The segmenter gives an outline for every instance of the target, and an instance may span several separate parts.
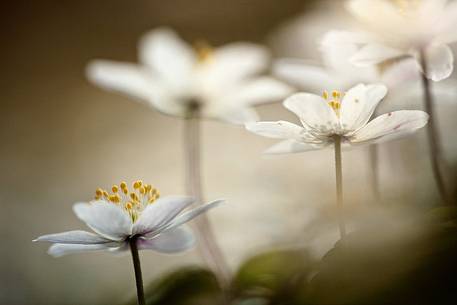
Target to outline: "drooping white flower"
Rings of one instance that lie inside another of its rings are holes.
[[[175,116],[186,117],[188,111],[198,107],[201,117],[224,120],[234,123],[242,123],[256,120],[257,116],[252,107],[258,104],[280,100],[292,92],[290,87],[272,78],[258,75],[266,69],[270,60],[270,55],[266,48],[252,43],[233,43],[214,49],[203,43],[192,46],[183,41],[175,32],[167,28],[159,28],[148,33],[141,39],[139,47],[140,64],[123,63],[104,60],[96,60],[89,64],[87,71],[88,78],[96,84],[106,89],[121,92],[144,101],[162,113]]]
[[[378,64],[383,62],[411,57],[415,59],[419,68],[423,71],[420,57],[422,53],[427,64],[427,77],[435,81],[440,81],[450,76],[453,70],[453,53],[447,44],[457,41],[457,35],[455,35],[455,27],[457,23],[457,2],[444,0],[349,0],[346,5],[349,10],[364,26],[365,32],[357,32],[335,31],[329,32],[326,38],[327,43],[336,48],[340,45],[349,43],[356,44],[360,47],[352,56],[351,60],[355,65],[364,66]]]
[[[252,132],[267,137],[285,139],[265,152],[271,154],[294,153],[324,148],[333,144],[335,135],[341,137],[342,143],[348,145],[367,144],[398,137],[408,134],[426,125],[428,118],[427,112],[413,110],[404,110],[387,113],[369,121],[379,102],[383,99],[387,92],[387,88],[383,85],[367,85],[359,84],[348,91],[344,94],[338,91],[333,91],[331,95],[326,92],[321,96],[308,93],[297,93],[284,101],[284,106],[298,116],[301,122],[302,126],[285,121],[246,123],[246,129]]]
[[[122,252],[129,250],[129,243],[133,237],[139,250],[153,250],[164,253],[171,253],[183,251],[192,247],[194,243],[194,238],[192,233],[189,229],[182,225],[199,215],[220,204],[223,200],[217,200],[189,211],[180,213],[194,201],[191,197],[179,196],[168,196],[161,199],[157,190],[148,184],[144,184],[140,181],[136,181],[133,185],[133,190],[130,192],[125,182],[112,187],[113,194],[101,189],[97,189],[95,200],[88,203],[76,203],[73,207],[76,216],[85,223],[94,233],[78,230],[40,236],[33,241],[45,241],[53,243],[48,252],[51,255],[57,257],[69,254],[96,251]]]

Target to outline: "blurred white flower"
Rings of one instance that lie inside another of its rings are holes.
[[[399,137],[410,133],[426,125],[429,116],[424,112],[415,110],[404,110],[387,113],[368,122],[378,104],[383,99],[387,92],[387,88],[383,85],[367,85],[359,84],[351,89],[345,94],[335,91],[330,95],[325,91],[323,97],[307,93],[297,93],[284,101],[284,106],[298,116],[303,126],[284,121],[247,123],[246,128],[252,132],[266,137],[286,139],[265,151],[271,154],[293,153],[319,149],[332,145],[335,136],[340,136],[343,143],[350,145],[366,144]]]
[[[423,56],[427,63],[426,76],[435,81],[440,81],[450,76],[453,70],[453,53],[447,44],[456,41],[455,27],[457,23],[457,2],[449,2],[445,0],[349,0],[346,5],[349,10],[363,25],[367,32],[359,32],[333,31],[326,34],[325,43],[335,48],[348,43],[361,46],[351,57],[351,62],[360,66],[367,66],[393,60],[411,57],[415,59],[418,67],[423,71],[420,57]]]
[[[192,46],[183,41],[175,32],[167,28],[159,28],[148,33],[141,39],[139,47],[140,64],[123,63],[104,60],[95,60],[88,66],[87,73],[89,79],[103,88],[122,92],[146,102],[157,110],[169,115],[184,117],[197,106],[201,117],[218,119],[234,123],[241,123],[257,120],[257,114],[251,107],[259,104],[278,101],[292,92],[290,87],[272,78],[257,75],[269,67],[270,55],[266,48],[252,43],[233,43],[214,49],[203,43],[198,43]]]
[[[95,200],[88,203],[76,203],[73,207],[76,216],[96,233],[78,230],[40,236],[33,241],[45,241],[54,243],[49,249],[48,254],[57,257],[69,254],[96,251],[108,251],[117,253],[129,250],[129,241],[134,238],[139,250],[149,249],[164,253],[171,253],[183,251],[192,247],[194,243],[194,238],[192,233],[189,229],[182,225],[202,213],[220,204],[222,200],[217,200],[192,210],[180,213],[193,202],[193,198],[182,196],[170,196],[159,199],[158,191],[149,184],[144,184],[140,181],[136,181],[133,185],[133,189],[130,193],[124,181],[118,186],[112,187],[113,195],[102,189],[97,189]]]

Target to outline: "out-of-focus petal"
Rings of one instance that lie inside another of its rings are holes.
[[[209,107],[204,111],[205,117],[213,118],[227,122],[233,124],[241,125],[246,123],[258,121],[259,117],[256,111],[251,107],[236,107],[228,106],[230,107],[216,106],[212,106],[214,107]]]
[[[282,100],[294,92],[294,89],[287,85],[282,82],[270,77],[262,77],[249,81],[236,90],[237,91],[232,98],[235,104],[247,105],[251,106],[261,104],[274,102],[278,102]]]
[[[177,91],[181,91],[188,86],[192,79],[192,73],[197,61],[195,52],[192,47],[183,40],[172,30],[168,28],[160,28],[151,31],[143,36],[140,42],[140,55],[141,61],[145,64],[170,86]]]
[[[380,44],[373,43],[364,46],[358,51],[350,58],[351,63],[358,66],[364,67],[381,63],[387,60],[394,59],[400,57],[405,56],[404,52],[396,49],[385,46]]]
[[[273,63],[273,74],[277,77],[301,89],[307,89],[318,92],[330,89],[344,89],[340,87],[342,83],[339,79],[339,75],[331,75],[329,71],[323,67],[309,64],[301,60],[293,59],[281,59]]]
[[[350,45],[359,44],[365,44],[374,42],[374,38],[370,34],[358,32],[345,31],[335,30],[331,30],[324,35],[321,41],[321,49],[332,48],[338,47],[344,44],[352,44]]]
[[[448,46],[444,44],[438,45],[432,45],[426,48],[425,53],[426,62],[427,66],[426,77],[434,81],[440,81],[449,77],[452,73],[453,69],[454,59],[452,51]]]
[[[193,234],[191,230],[185,226],[183,226],[170,230],[160,234],[156,237],[152,239],[147,239],[139,238],[137,242],[138,248],[140,250],[152,250],[157,251],[163,253],[175,253],[184,251],[189,249],[193,247],[195,243],[195,239]]]
[[[427,113],[417,110],[402,110],[398,111],[392,112],[379,116],[354,133],[350,140],[353,143],[358,143],[368,141],[395,134],[409,134],[418,129],[426,125],[429,117]]]
[[[393,2],[384,0],[351,0],[346,3],[346,6],[350,13],[361,21],[366,24],[374,30],[381,30],[395,29],[396,26],[404,25],[405,22],[400,9],[397,8]]]
[[[149,77],[142,67],[133,64],[116,62],[105,60],[94,60],[87,65],[86,73],[89,80],[101,87],[108,90],[120,92],[128,95],[137,98],[147,101],[152,96],[156,86],[157,86],[150,75]]]
[[[92,203],[76,203],[73,207],[73,209],[78,218],[85,222],[94,232],[108,239],[115,241],[121,241],[131,234],[132,221],[127,212],[120,207],[114,204],[101,201],[97,201]]]
[[[139,218],[133,225],[132,234],[147,234],[152,232],[156,230],[165,225],[171,221],[182,211],[187,207],[195,201],[192,197],[182,196],[168,196],[166,197],[160,198],[155,202],[153,204],[149,204],[146,208],[141,214]]]
[[[260,72],[265,69],[269,63],[270,56],[268,51],[265,47],[250,43],[239,42],[225,45],[214,50],[214,52],[204,65],[207,81],[219,86],[223,86],[229,83],[236,83],[243,80],[248,77]]]

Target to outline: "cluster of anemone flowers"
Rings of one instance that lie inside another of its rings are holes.
[[[200,122],[206,118],[240,125],[253,134],[281,140],[265,151],[266,154],[280,154],[301,153],[313,150],[330,149],[334,151],[335,188],[338,222],[334,227],[340,231],[340,241],[344,242],[347,232],[344,213],[343,170],[343,149],[366,145],[378,146],[387,141],[408,136],[427,125],[432,167],[438,189],[445,204],[449,199],[443,176],[443,162],[440,156],[441,145],[437,128],[431,84],[449,77],[452,73],[453,55],[447,44],[457,39],[454,32],[456,4],[441,0],[407,1],[372,0],[349,0],[346,7],[364,26],[357,32],[334,30],[328,32],[316,47],[329,62],[340,61],[352,66],[351,74],[338,70],[338,66],[312,67],[298,59],[289,58],[275,59],[272,66],[273,76],[264,75],[273,61],[267,47],[242,41],[214,48],[204,41],[189,45],[171,28],[156,28],[142,37],[139,46],[139,64],[95,59],[87,65],[87,75],[90,81],[104,89],[121,93],[164,114],[181,118],[186,124],[183,143],[186,154],[186,196],[162,196],[154,186],[139,180],[131,183],[122,182],[108,190],[98,188],[92,201],[74,204],[73,212],[92,232],[78,230],[40,236],[35,240],[53,243],[47,253],[56,257],[76,253],[99,251],[113,253],[130,252],[132,256],[139,304],[145,304],[139,250],[151,250],[166,254],[185,251],[196,243],[205,262],[215,273],[222,287],[226,286],[230,279],[230,271],[205,213],[223,202],[217,199],[205,204],[200,173]],[[400,110],[380,114],[376,109],[396,83],[390,78],[401,75],[402,62],[409,59],[422,83],[425,110]],[[261,121],[254,106],[283,100],[283,106],[297,116],[300,124],[284,121]],[[316,85],[328,88],[320,92],[300,92],[301,87]],[[378,69],[379,65],[388,62],[388,69]],[[195,218],[193,229],[185,224]],[[364,73],[356,73],[357,69],[363,69]],[[390,69],[396,72],[383,73]]]

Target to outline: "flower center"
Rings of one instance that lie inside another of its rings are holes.
[[[132,189],[130,192],[126,183],[122,181],[119,185],[113,185],[110,192],[100,188],[95,191],[95,200],[100,200],[120,206],[128,212],[134,223],[136,221],[141,213],[149,204],[153,204],[160,196],[159,191],[150,184],[144,184],[140,179],[132,183]]]
[[[396,7],[400,10],[400,12],[404,14],[410,11],[417,10],[420,4],[421,0],[392,0],[392,1]]]
[[[197,55],[198,63],[202,64],[211,60],[213,56],[214,50],[209,43],[203,40],[199,40],[194,43],[193,47]]]
[[[334,111],[339,118],[340,113],[341,103],[341,98],[343,97],[344,93],[341,92],[336,90],[333,90],[331,96],[330,96],[328,91],[324,91],[322,95],[325,100],[326,100],[328,104]]]

